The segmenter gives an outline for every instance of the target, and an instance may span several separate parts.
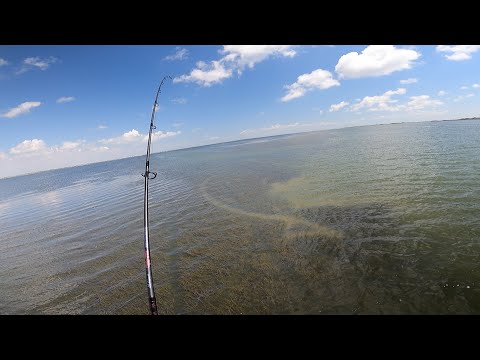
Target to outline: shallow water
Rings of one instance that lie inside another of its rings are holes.
[[[150,204],[152,260],[159,312],[168,314],[480,314],[480,121],[456,121],[395,124],[361,127],[242,141],[152,155],[151,168],[160,174],[150,185]],[[125,159],[0,180],[0,314],[148,314],[143,255],[143,157]]]

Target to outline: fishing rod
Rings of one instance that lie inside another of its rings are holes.
[[[158,104],[157,100],[161,92],[161,88],[164,82],[167,78],[172,79],[170,76],[165,76],[160,83],[156,96],[152,111],[148,141],[146,157],[145,173],[141,174],[145,178],[144,197],[144,249],[147,287],[150,311],[152,315],[158,315],[157,307],[152,274],[149,238],[149,227],[148,204],[148,181],[156,178],[157,174],[156,172],[150,171],[150,163],[149,165],[150,158],[152,133],[156,127],[154,124],[154,119]]]

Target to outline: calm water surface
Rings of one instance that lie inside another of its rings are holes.
[[[456,121],[396,124],[351,128],[235,142],[152,155],[151,168],[160,174],[150,185],[151,242],[155,285],[160,313],[169,314],[480,314],[480,121]],[[0,314],[148,314],[143,256],[143,156],[0,180]]]

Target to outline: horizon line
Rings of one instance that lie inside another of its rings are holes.
[[[167,153],[184,150],[190,150],[205,147],[231,143],[250,140],[261,139],[290,135],[294,135],[312,133],[326,131],[347,129],[351,128],[372,126],[387,125],[395,125],[409,123],[437,122],[450,121],[473,120],[480,120],[480,117],[466,117],[462,118],[449,119],[437,120],[409,121],[385,123],[370,124],[346,126],[342,127],[307,131],[303,131],[283,134],[262,136],[250,138],[225,141],[203,145],[199,145],[163,151],[153,152],[151,155],[163,153]],[[94,161],[90,163],[62,167],[15,175],[12,176],[0,177],[0,180],[10,179],[22,176],[27,176],[56,170],[67,169],[104,163],[108,162],[128,159],[133,158],[146,156],[142,154],[143,155],[138,155],[123,157],[115,159],[99,161]]]

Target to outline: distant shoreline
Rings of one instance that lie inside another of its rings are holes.
[[[469,120],[480,120],[480,117],[471,117],[469,118],[452,119],[442,120],[432,120],[429,122],[433,122],[448,121],[452,121]]]
[[[480,117],[471,117],[469,118],[450,119],[438,120],[431,120],[419,121],[422,122],[438,122],[455,121],[474,120],[480,120]],[[377,124],[359,125],[362,126],[366,126],[385,125],[392,125],[399,124],[412,123],[412,121],[406,121],[402,122],[398,122],[388,123]]]

